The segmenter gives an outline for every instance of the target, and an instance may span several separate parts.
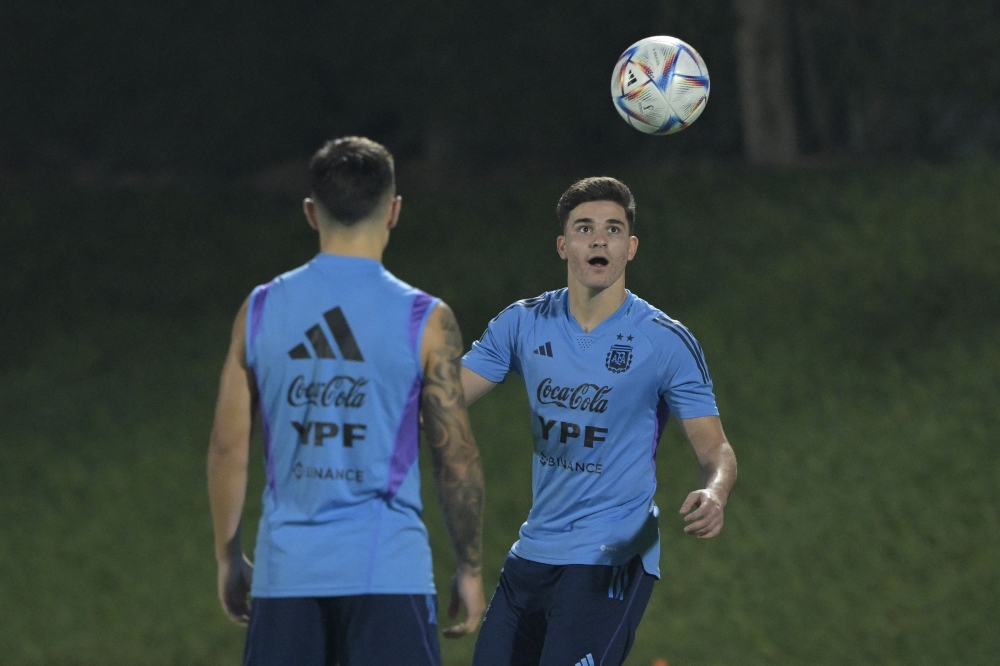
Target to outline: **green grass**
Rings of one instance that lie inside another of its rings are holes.
[[[695,460],[675,427],[668,428],[658,454],[664,579],[657,585],[629,664],[645,665],[662,656],[674,666],[702,664],[992,664],[1000,650],[996,621],[1000,604],[1000,519],[998,513],[1000,398],[1000,165],[985,163],[949,167],[899,166],[877,170],[760,174],[721,170],[640,174],[630,179],[639,201],[640,252],[629,273],[630,288],[694,328],[710,361],[725,425],[740,460],[740,477],[722,538],[705,543],[683,536],[676,510],[697,481]],[[7,353],[0,363],[0,659],[4,664],[215,664],[237,662],[244,636],[217,608],[203,460],[218,374],[232,316],[249,287],[311,256],[313,242],[294,205],[243,191],[190,190],[10,192],[0,199],[0,260],[11,268],[0,279],[0,295],[9,305],[0,336]],[[391,270],[452,303],[470,340],[508,301],[561,285],[564,270],[553,252],[551,208],[564,183],[494,183],[488,190],[408,193],[402,223],[385,258]],[[470,410],[487,470],[486,573],[488,594],[530,502],[529,424],[523,387],[511,380]],[[427,475],[424,496],[443,608],[453,562]],[[467,664],[474,639],[443,642],[447,665]],[[249,528],[258,516],[262,471],[256,464],[248,504]]]

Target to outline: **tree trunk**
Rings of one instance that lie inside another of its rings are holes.
[[[788,11],[784,0],[734,0],[740,23],[736,37],[736,43],[745,153],[750,163],[765,165],[786,165],[794,163],[798,156],[798,140],[795,121],[796,115],[788,47]]]
[[[808,124],[817,150],[821,153],[828,153],[833,148],[833,140],[829,108],[829,101],[821,79],[814,38],[814,27],[803,5],[795,5],[792,9],[797,36],[802,91],[808,113]],[[805,130],[801,127],[803,135]]]

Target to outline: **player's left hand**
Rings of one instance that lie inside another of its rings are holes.
[[[450,638],[457,638],[472,632],[477,629],[486,609],[486,605],[481,575],[478,571],[474,573],[459,569],[451,581],[451,596],[448,611],[448,616],[451,620],[457,617],[460,609],[465,608],[465,621],[444,629],[443,636]]]
[[[218,562],[218,595],[224,611],[229,619],[236,624],[247,625],[249,621],[250,609],[248,598],[252,584],[253,566],[241,552],[224,558]]]
[[[710,490],[704,489],[690,492],[678,513],[687,514],[684,519],[687,524],[684,529],[685,533],[692,534],[701,539],[709,539],[718,535],[722,530],[724,519],[723,506]]]

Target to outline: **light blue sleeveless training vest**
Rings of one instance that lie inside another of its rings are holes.
[[[395,278],[376,260],[319,253],[311,262],[255,289],[250,298],[246,331],[247,360],[258,385],[267,478],[256,548],[252,594],[256,597],[339,596],[362,594],[434,594],[428,535],[422,521],[418,465],[418,409],[423,376],[420,353],[423,330],[437,300]]]

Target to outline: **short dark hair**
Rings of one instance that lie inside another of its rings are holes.
[[[329,141],[315,153],[309,165],[312,195],[336,221],[346,226],[350,226],[369,216],[384,199],[386,195],[394,192],[395,185],[393,156],[383,145],[364,137],[348,136]]]
[[[635,231],[635,200],[629,188],[623,183],[615,178],[603,176],[586,178],[576,182],[567,189],[561,196],[557,204],[556,211],[560,226],[560,233],[564,233],[570,212],[581,204],[596,201],[610,201],[618,204],[624,209],[629,229],[629,234],[633,235]]]

